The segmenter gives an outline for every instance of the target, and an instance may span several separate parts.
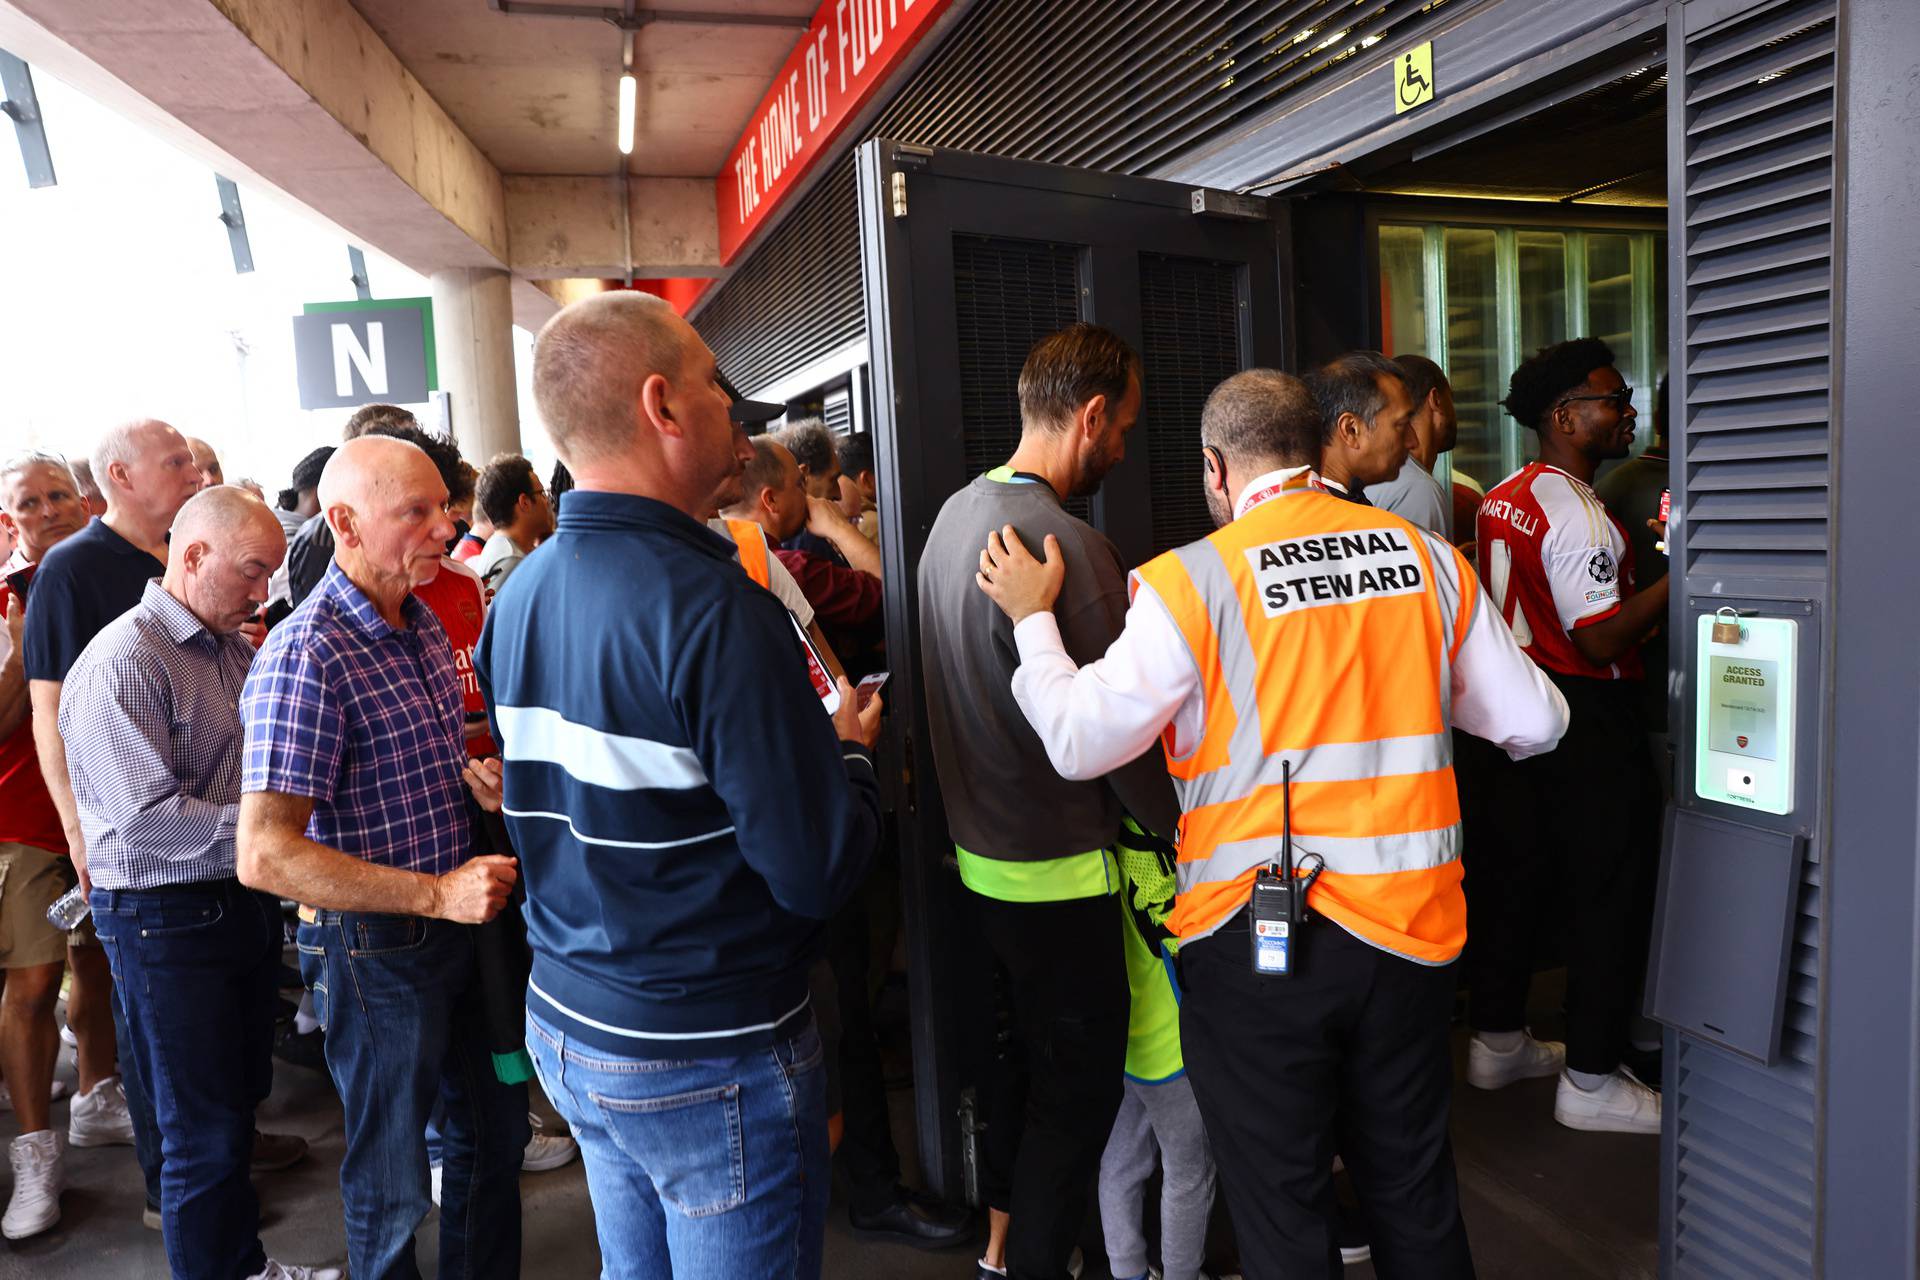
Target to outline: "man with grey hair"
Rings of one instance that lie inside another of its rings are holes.
[[[9,1149],[15,1184],[0,1230],[8,1239],[26,1238],[57,1223],[62,1162],[57,1135],[51,1130],[50,1104],[65,1092],[52,1076],[57,1050],[56,1006],[69,953],[69,934],[50,924],[45,911],[75,883],[65,834],[36,757],[23,657],[24,595],[39,561],[56,545],[82,528],[88,518],[66,463],[55,454],[27,452],[0,464],[0,523],[17,542],[0,573],[0,615],[7,623],[0,644],[0,965],[7,979],[0,1001],[0,1071],[20,1129]],[[111,998],[100,951],[76,942],[71,1022],[82,1041],[78,1054],[81,1086],[89,1090],[113,1073],[114,1045],[102,1002]]]
[[[822,1052],[806,984],[824,924],[859,885],[880,833],[879,791],[870,748],[879,731],[879,698],[861,708],[842,678],[837,713],[824,715],[790,616],[735,563],[735,543],[701,523],[716,493],[741,464],[728,395],[709,349],[672,309],[645,294],[615,291],[570,305],[546,324],[535,344],[534,395],[557,452],[575,479],[548,549],[526,560],[494,606],[475,659],[504,755],[507,824],[525,867],[533,972],[528,986],[527,1047],[549,1097],[573,1130],[586,1163],[607,1276],[705,1275],[814,1280],[821,1272],[830,1167]],[[632,607],[607,607],[609,584],[638,583],[645,597]],[[714,1127],[708,1102],[724,1097],[727,1122]]]
[[[470,925],[489,921],[505,907],[517,876],[511,856],[475,855],[463,781],[471,787],[458,669],[445,628],[414,590],[437,577],[454,524],[445,512],[448,488],[430,455],[410,441],[368,434],[340,446],[322,473],[317,495],[334,537],[334,561],[311,596],[268,635],[240,696],[245,735],[235,866],[241,884],[305,904],[298,933],[301,968],[326,1030],[326,1064],[346,1108],[346,1153],[339,1170],[352,1272],[361,1276],[416,1276],[415,1233],[431,1208],[426,1125],[438,1102],[443,1170],[439,1254],[442,1275],[517,1276],[521,1257],[519,1170],[529,1135],[525,1085],[501,1079],[487,1042],[478,941]]]
[[[243,888],[234,874],[242,742],[237,698],[255,652],[238,630],[266,598],[268,575],[284,553],[284,534],[265,503],[238,488],[216,484],[187,501],[174,520],[164,577],[146,584],[140,602],[93,638],[67,675],[61,709],[75,799],[87,838],[95,925],[113,966],[140,1076],[151,1083],[163,1145],[162,1194],[165,1248],[174,1275],[282,1280],[338,1280],[339,1271],[282,1265],[267,1258],[259,1237],[259,1206],[249,1176],[256,1106],[268,1095],[281,932],[278,900]]]
[[[105,626],[139,602],[148,581],[164,573],[167,533],[180,506],[199,489],[200,478],[183,435],[165,422],[143,418],[107,430],[93,451],[92,468],[107,498],[107,513],[53,548],[41,562],[33,580],[26,613],[24,644],[38,762],[59,815],[78,882],[83,890],[91,888],[85,861],[86,842],[71,788],[59,715],[64,680],[84,648]],[[121,1075],[105,1071],[98,1083],[73,1099],[67,1134],[72,1145],[134,1144],[147,1178],[148,1208],[159,1208],[159,1136],[147,1094],[112,992],[107,958],[95,948],[76,948],[71,954],[77,980],[104,994],[69,1006],[69,1023],[86,1019],[91,1044],[119,1043]],[[110,1041],[105,1033],[109,1024],[119,1033]]]
[[[1322,416],[1323,442],[1318,479],[1328,491],[1349,501],[1373,505],[1366,495],[1367,486],[1392,481],[1401,471],[1411,445],[1411,422],[1415,408],[1400,368],[1378,352],[1361,350],[1342,354],[1310,373],[1304,381]]]
[[[841,470],[836,437],[821,419],[809,417],[795,420],[772,436],[792,455],[799,469],[802,490],[808,498],[838,502]],[[785,549],[805,552],[841,566],[850,564],[835,541],[807,526],[782,542]]]

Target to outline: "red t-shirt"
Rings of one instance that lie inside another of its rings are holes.
[[[1595,666],[1583,657],[1571,639],[1571,632],[1618,614],[1624,599],[1634,593],[1631,543],[1590,486],[1561,470],[1535,461],[1490,491],[1479,505],[1476,523],[1478,565],[1483,583],[1523,650],[1542,668],[1563,674],[1598,679],[1640,678],[1643,666],[1637,650],[1606,666]]]
[[[30,713],[0,744],[0,843],[27,844],[63,855],[68,852],[64,830],[38,764]],[[4,620],[12,598],[11,588],[0,578],[0,620]],[[25,565],[16,557],[7,561],[3,571],[13,573]]]
[[[498,754],[498,747],[485,731],[486,709],[472,658],[484,624],[485,593],[478,575],[464,564],[443,556],[441,570],[431,583],[415,588],[413,594],[431,609],[442,625],[452,646],[462,694],[466,721],[470,730],[477,725],[482,731],[467,738],[468,754],[476,758]]]

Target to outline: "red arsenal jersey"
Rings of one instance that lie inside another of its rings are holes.
[[[452,647],[463,698],[469,755],[476,758],[498,754],[498,747],[487,733],[485,704],[473,664],[473,650],[480,637],[484,620],[485,591],[477,574],[465,564],[443,556],[440,573],[430,583],[415,588],[413,594],[432,611],[445,630]]]
[[[1560,674],[1600,679],[1639,678],[1643,670],[1637,650],[1608,666],[1596,666],[1586,660],[1572,642],[1571,632],[1613,616],[1633,591],[1631,543],[1590,486],[1557,468],[1536,462],[1526,466],[1488,493],[1479,505],[1476,524],[1478,565],[1483,583],[1523,650],[1541,667]]]

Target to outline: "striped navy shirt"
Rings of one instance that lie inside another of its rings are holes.
[[[88,872],[96,888],[135,890],[233,877],[243,738],[237,700],[255,654],[252,645],[236,632],[217,636],[157,581],[149,581],[138,605],[99,631],[66,674],[58,717],[86,845]]]

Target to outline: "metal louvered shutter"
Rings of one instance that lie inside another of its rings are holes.
[[[1168,4],[1160,0],[979,0],[862,136],[1131,174],[1152,175],[1192,150],[1246,125],[1334,74],[1345,75],[1385,61],[1468,5],[1464,0],[1269,0]],[[695,322],[733,381],[749,393],[864,335],[852,156],[836,163],[735,274],[694,309]]]
[[[786,374],[802,368],[861,338],[865,330],[852,156],[848,156],[801,200],[784,223],[703,306],[696,307],[697,325],[729,380],[746,394],[753,395]]]
[[[827,393],[824,397],[821,416],[826,426],[837,436],[845,436],[851,433],[853,427],[852,416],[852,395],[850,387],[843,387]]]
[[[953,253],[963,442],[967,481],[1008,460],[1022,435],[1016,386],[1020,370],[1034,341],[1079,319],[1079,246],[966,235],[955,236]],[[1089,503],[1083,498],[1067,500],[1065,508],[1085,520]]]
[[[1826,604],[1829,578],[1828,513],[1835,136],[1835,0],[1778,0],[1697,30],[1688,30],[1689,6],[1673,7],[1668,125],[1676,146],[1672,236],[1683,291],[1676,300],[1675,434],[1682,464],[1674,492],[1682,517],[1675,570],[1690,591]],[[1790,985],[1778,1064],[1766,1068],[1681,1034],[1667,1073],[1671,1166],[1669,1264],[1674,1276],[1798,1278],[1816,1274],[1819,1167],[1816,1114],[1825,843],[1816,814],[1807,848],[1790,958]],[[1693,714],[1676,719],[1676,742],[1690,738]],[[1676,635],[1676,653],[1692,650],[1691,637]]]
[[[1210,535],[1215,527],[1198,481],[1201,410],[1211,390],[1242,367],[1239,320],[1245,309],[1240,297],[1242,270],[1235,264],[1147,254],[1142,257],[1141,292],[1146,431],[1155,465],[1151,479],[1153,546],[1155,554]]]

